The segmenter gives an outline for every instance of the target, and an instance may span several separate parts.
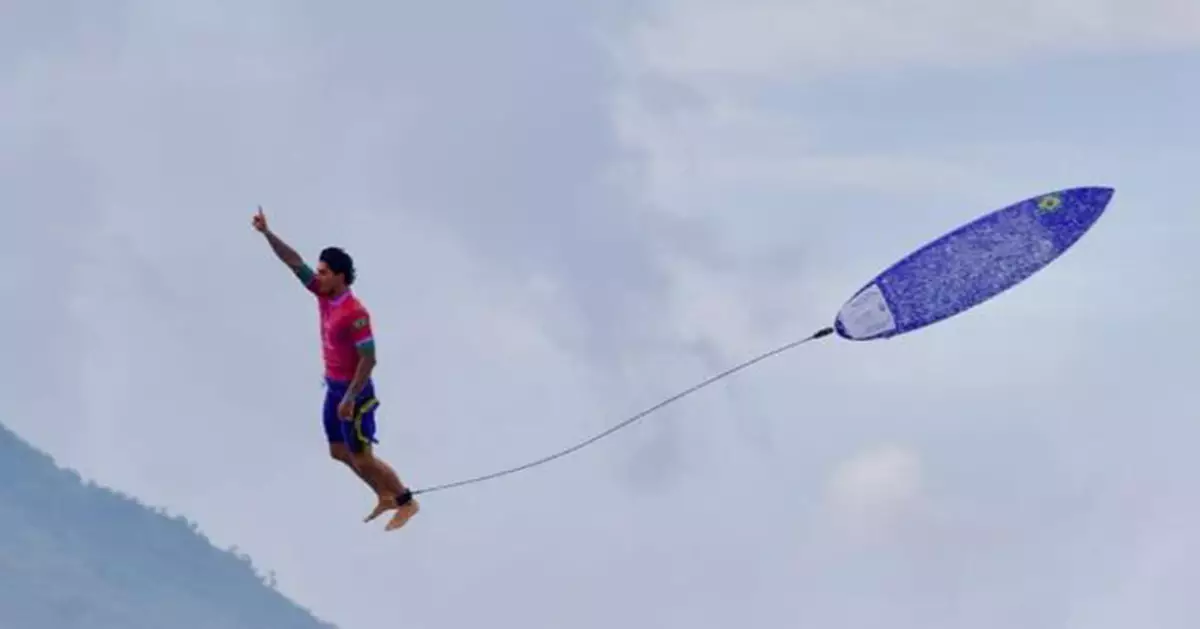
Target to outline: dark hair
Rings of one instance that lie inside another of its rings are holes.
[[[319,260],[326,263],[332,273],[343,275],[347,286],[353,285],[355,278],[355,270],[352,257],[341,248],[331,246],[322,250],[320,254]]]

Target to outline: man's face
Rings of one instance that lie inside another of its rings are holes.
[[[322,261],[318,263],[316,271],[317,285],[317,291],[323,295],[327,295],[333,292],[340,287],[342,277],[333,273],[326,262]]]

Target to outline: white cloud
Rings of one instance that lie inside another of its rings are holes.
[[[922,498],[923,471],[920,457],[915,451],[902,445],[888,444],[869,448],[838,464],[828,481],[828,499],[833,518],[840,523],[851,536],[864,536],[874,538],[896,533],[914,513]]]
[[[708,257],[667,263],[674,328],[709,343],[727,362],[812,331],[865,279],[929,239],[1002,203],[1065,184],[1111,182],[1119,191],[1112,211],[1078,248],[1021,287],[960,317],[896,341],[859,345],[831,341],[762,366],[733,383],[721,416],[740,427],[752,422],[771,447],[752,450],[758,459],[729,466],[737,474],[761,473],[779,481],[753,494],[786,504],[775,516],[791,525],[794,536],[771,534],[773,551],[796,562],[773,576],[804,588],[779,607],[815,624],[850,626],[1062,626],[1062,618],[1152,617],[1161,608],[1168,623],[1196,617],[1179,593],[1150,597],[1147,577],[1118,586],[1122,567],[1147,567],[1160,578],[1187,576],[1186,568],[1161,561],[1165,551],[1137,544],[1125,484],[1130,455],[1163,451],[1166,441],[1151,444],[1131,415],[1180,440],[1190,435],[1179,367],[1190,350],[1164,341],[1134,341],[1191,299],[1164,287],[1181,280],[1183,238],[1163,233],[1162,224],[1194,227],[1196,218],[1175,201],[1193,146],[1190,108],[1200,103],[1194,88],[1175,87],[1169,100],[1111,95],[1156,93],[1188,76],[1188,56],[1131,60],[1133,54],[1193,49],[1200,38],[1196,5],[1187,3],[858,4],[757,2],[671,2],[640,30],[637,49],[621,51],[623,79],[614,117],[624,140],[646,161],[643,198],[654,211],[703,221],[716,244]],[[1133,362],[1156,374],[1127,375],[1119,365]],[[1163,508],[1185,519],[1191,509],[1178,500]],[[1149,477],[1168,473],[1142,459]],[[1126,587],[1118,603],[1104,596]],[[830,451],[857,454],[832,461]]]
[[[1141,3],[1124,0],[1077,0],[996,2],[943,0],[922,0],[900,3],[872,0],[849,3],[827,0],[788,2],[781,0],[713,0],[698,2],[689,0],[668,2],[656,21],[645,24],[640,41],[650,68],[669,75],[753,76],[786,82],[849,71],[889,71],[924,66],[959,68],[1004,63],[1052,54],[1171,51],[1200,45],[1200,5],[1186,0],[1149,0]]]

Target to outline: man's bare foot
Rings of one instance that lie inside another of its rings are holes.
[[[411,498],[404,504],[396,507],[396,511],[392,518],[386,526],[384,530],[391,531],[400,528],[406,524],[410,518],[417,514],[420,508],[419,504],[415,498]]]
[[[364,520],[364,523],[372,521],[387,511],[397,508],[398,505],[395,497],[380,496],[376,507],[368,514]]]

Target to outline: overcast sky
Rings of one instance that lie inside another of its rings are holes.
[[[277,576],[283,592],[343,627],[727,627],[731,626],[919,629],[1193,627],[1200,621],[1200,507],[1196,506],[1195,324],[1200,140],[1200,5],[1188,0],[1065,0],[1054,2],[693,0],[488,3],[382,3],[5,0],[0,8],[0,206],[3,210],[0,417],[34,444],[92,478],[194,519],[220,547],[236,545]],[[374,314],[380,350],[381,454],[418,488],[519,464],[586,437],[733,363],[823,327],[860,283],[918,245],[988,210],[1043,192],[1081,184],[1116,187],[1112,209],[1073,251],[1018,289],[965,315],[892,342],[850,344],[830,338],[755,367],[568,458],[523,474],[425,497],[421,514],[398,534],[360,523],[372,497],[324,452],[316,307],[249,225],[260,203],[277,232],[311,258],[327,243],[346,246],[360,264],[359,294]]]

